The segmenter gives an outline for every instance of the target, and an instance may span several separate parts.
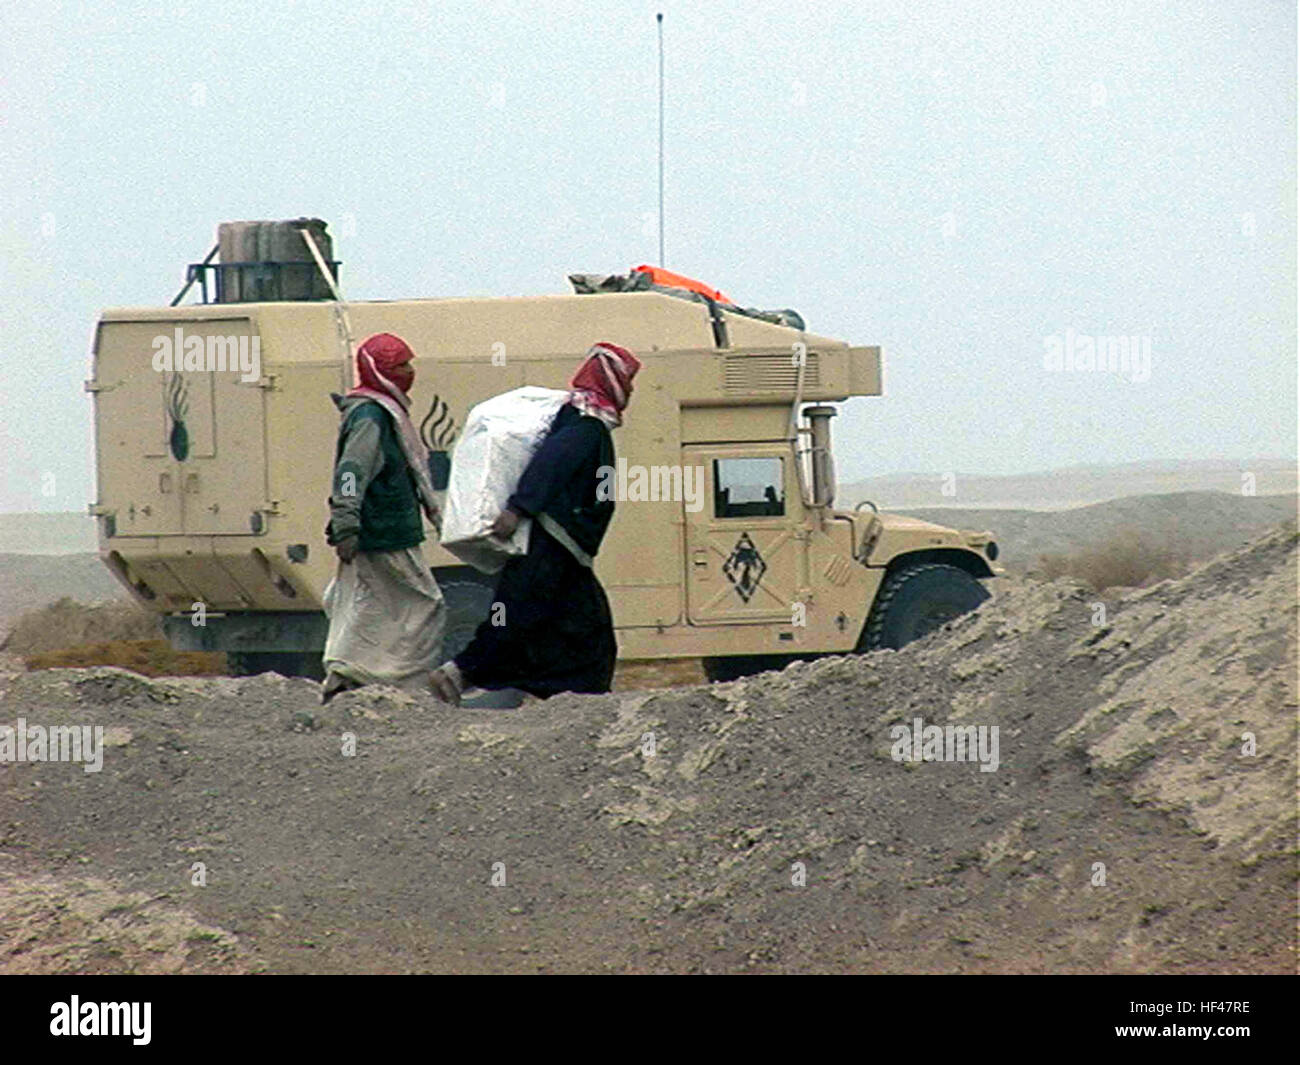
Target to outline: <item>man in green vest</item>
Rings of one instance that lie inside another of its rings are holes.
[[[421,512],[438,528],[441,518],[429,476],[427,452],[409,418],[409,391],[414,380],[413,352],[400,338],[383,332],[367,339],[356,353],[356,385],[344,396],[333,396],[341,416],[326,538],[338,556],[337,574],[325,590],[323,603],[330,627],[323,658],[326,674],[320,697],[324,703],[341,691],[371,683],[425,686],[440,653],[445,623],[444,599],[419,547],[425,538]]]

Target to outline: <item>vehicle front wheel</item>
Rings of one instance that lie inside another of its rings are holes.
[[[730,681],[764,672],[780,671],[795,661],[813,661],[829,656],[821,652],[805,652],[780,654],[723,656],[701,658],[702,667],[709,681],[714,683]]]
[[[794,659],[794,655],[734,655],[728,656],[705,657],[701,661],[705,674],[709,681],[714,683],[727,682],[758,673],[782,669]]]
[[[966,570],[945,563],[924,563],[900,568],[887,576],[878,593],[858,645],[859,652],[888,648],[897,649],[931,632],[957,617],[974,610],[990,597],[987,589]]]

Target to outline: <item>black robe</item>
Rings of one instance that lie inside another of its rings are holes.
[[[499,576],[492,613],[477,629],[471,643],[454,659],[467,684],[487,689],[516,688],[544,698],[563,691],[598,693],[610,691],[617,651],[608,599],[592,570],[535,519],[541,514],[555,522],[582,553],[595,556],[614,512],[614,500],[597,498],[603,469],[607,471],[605,483],[612,486],[614,452],[610,432],[603,422],[568,405],[560,409],[547,435],[525,471],[507,505],[519,514],[534,517],[527,554],[510,559]]]

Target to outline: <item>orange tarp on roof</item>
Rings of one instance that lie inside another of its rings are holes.
[[[653,284],[681,288],[700,293],[717,302],[734,305],[734,301],[719,291],[693,279],[674,273],[662,268],[649,265],[640,265],[631,269],[637,273],[649,273]]]

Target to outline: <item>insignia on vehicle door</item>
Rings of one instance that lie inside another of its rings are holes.
[[[420,423],[420,435],[429,453],[429,468],[434,490],[445,491],[449,483],[451,446],[457,434],[456,423],[449,406],[439,395],[434,394],[429,409]]]
[[[189,452],[189,436],[185,421],[188,410],[188,387],[181,374],[174,372],[168,384],[166,403],[167,413],[172,424],[168,438],[169,447],[175,459],[181,462],[185,461]]]
[[[427,448],[432,451],[448,450],[457,433],[456,422],[447,403],[436,393],[432,399],[429,409],[420,423],[420,434]]]
[[[743,601],[747,603],[755,592],[767,567],[758,550],[747,533],[742,533],[733,550],[722,566],[723,572],[733,584]]]

